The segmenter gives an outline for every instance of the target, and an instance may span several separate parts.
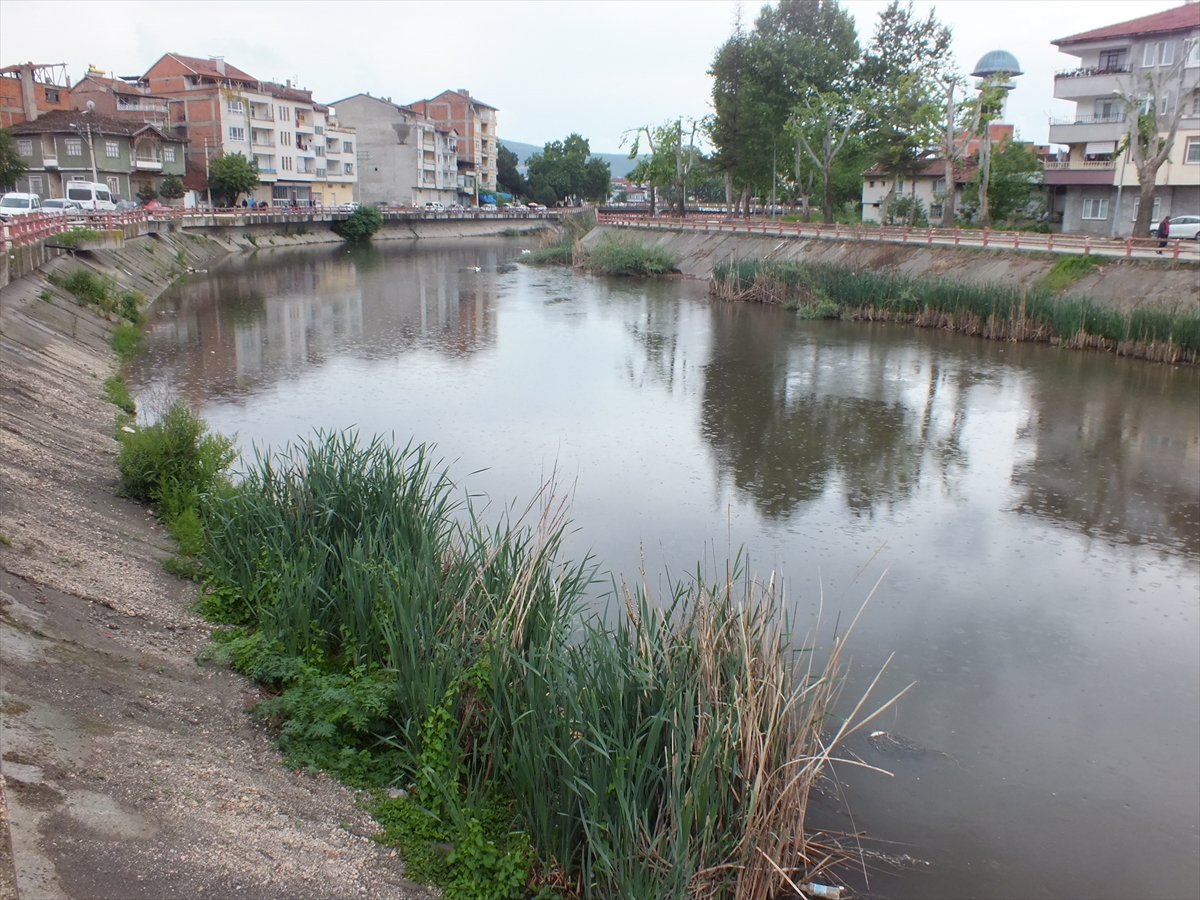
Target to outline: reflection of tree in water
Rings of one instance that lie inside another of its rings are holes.
[[[879,503],[905,498],[918,482],[922,463],[922,421],[899,399],[892,383],[894,367],[886,352],[862,343],[853,348],[798,342],[796,332],[780,327],[781,321],[758,310],[717,309],[713,351],[706,373],[702,404],[702,427],[705,438],[715,448],[721,463],[731,471],[735,484],[752,495],[765,515],[778,518],[790,514],[798,504],[818,497],[834,477],[840,481],[848,508],[869,515]]]
[[[625,363],[625,372],[630,381],[641,388],[647,381],[654,381],[672,391],[677,378],[683,377],[684,349],[681,345],[679,330],[682,305],[681,301],[657,301],[644,296],[636,312],[625,319],[626,331],[641,352],[627,356]]]
[[[1014,469],[1013,482],[1023,490],[1017,509],[1069,525],[1083,534],[1121,543],[1158,545],[1200,557],[1200,414],[1194,375],[1159,366],[1136,364],[1105,374],[1105,379],[1089,378],[1090,368],[1071,361],[1047,373],[1023,437],[1033,443],[1032,460]]]

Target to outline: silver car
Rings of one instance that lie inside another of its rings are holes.
[[[1176,217],[1171,217],[1169,224],[1169,239],[1187,239],[1200,240],[1200,216],[1194,215],[1181,215]],[[1154,233],[1158,233],[1157,227]]]
[[[41,208],[44,213],[61,214],[71,219],[81,218],[86,215],[81,205],[76,201],[63,198],[51,198],[42,202]]]

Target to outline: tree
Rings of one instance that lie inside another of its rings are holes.
[[[859,74],[860,79],[873,91],[872,120],[868,124],[875,150],[875,161],[892,176],[891,187],[882,204],[881,213],[884,219],[898,180],[910,180],[925,168],[932,149],[940,143],[943,116],[942,89],[938,83],[952,77],[951,30],[939,22],[933,9],[924,20],[917,18],[912,2],[903,7],[898,0],[893,0],[879,16],[872,42]],[[952,191],[953,177],[952,172],[946,187]]]
[[[8,190],[14,187],[18,179],[27,172],[28,168],[17,151],[17,145],[10,128],[0,128],[0,189]]]
[[[1127,131],[1118,152],[1127,152],[1137,172],[1140,198],[1133,228],[1133,236],[1149,236],[1158,169],[1167,159],[1173,146],[1180,121],[1187,109],[1185,83],[1185,52],[1174,65],[1147,67],[1127,79],[1122,96],[1124,117]]]
[[[376,206],[371,205],[357,207],[344,221],[334,222],[330,229],[349,243],[358,243],[367,241],[383,227],[383,218],[382,211]]]
[[[239,152],[232,154],[225,154],[212,159],[209,164],[208,185],[218,206],[233,207],[241,194],[251,192],[259,183],[257,167]]]
[[[528,184],[524,176],[518,171],[519,159],[516,153],[510,150],[502,144],[498,144],[497,158],[497,183],[504,192],[511,194],[514,198],[524,196],[528,193]]]
[[[968,182],[968,187],[976,190],[979,197],[979,208],[982,215],[985,198],[989,217],[984,223],[1012,221],[1025,215],[1033,202],[1041,196],[1043,180],[1043,166],[1032,146],[1023,142],[1010,140],[1002,143],[990,158],[989,172],[985,175],[984,167],[979,166]]]
[[[990,226],[993,218],[990,206],[990,185],[992,149],[991,123],[1000,117],[1010,76],[1002,71],[985,77],[980,84],[979,91],[971,105],[972,115],[969,133],[978,139],[978,169],[972,180],[977,184],[980,222],[983,226]]]
[[[186,190],[180,178],[174,174],[168,174],[159,187],[159,196],[166,200],[178,200],[184,197]]]
[[[798,143],[821,172],[824,187],[823,222],[831,225],[834,221],[833,178],[833,163],[843,148],[851,131],[862,118],[862,98],[828,92],[824,93],[812,90],[793,111],[789,126]],[[799,164],[797,160],[797,181],[800,177]]]
[[[537,201],[544,202],[543,198],[552,198],[551,203],[565,201],[569,202],[581,197],[590,200],[602,200],[606,198],[611,180],[610,166],[600,158],[591,156],[589,141],[575,132],[564,140],[545,143],[542,154],[535,153],[528,160],[528,184]]]
[[[141,203],[146,204],[158,198],[159,193],[151,181],[147,181],[140,186],[135,195]]]
[[[643,137],[651,152],[649,158],[639,163],[635,169],[641,182],[649,182],[655,188],[673,188],[677,212],[681,217],[686,215],[687,178],[703,155],[696,147],[696,138],[702,123],[689,117],[685,134],[683,116],[675,121],[657,127],[643,126],[626,133],[623,144],[631,132],[633,136],[629,159],[637,159]],[[654,214],[654,201],[652,196],[651,213]]]
[[[956,102],[956,94],[961,90],[965,92],[967,83],[957,72],[948,70],[933,74],[933,79],[943,93],[943,104],[944,122],[942,136],[941,151],[944,161],[944,179],[945,189],[942,204],[942,228],[954,227],[956,211],[956,169],[966,147],[965,133],[964,108]]]

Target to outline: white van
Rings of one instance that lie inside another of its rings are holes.
[[[104,184],[80,181],[73,181],[66,184],[66,199],[77,201],[84,210],[109,211],[117,209],[108,186]]]

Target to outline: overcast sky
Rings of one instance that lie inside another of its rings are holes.
[[[539,145],[577,131],[589,139],[594,152],[618,152],[625,130],[683,115],[700,116],[709,112],[711,81],[706,72],[717,47],[730,35],[736,7],[734,0],[499,2],[374,2],[215,0],[72,2],[65,0],[0,0],[0,64],[66,62],[73,83],[93,64],[117,75],[141,74],[166,51],[195,56],[223,55],[229,62],[261,80],[293,80],[325,104],[361,91],[409,102],[461,87],[498,109],[500,137]],[[986,51],[1003,48],[1015,54],[1025,72],[1010,100],[1009,117],[1025,140],[1046,142],[1048,117],[1072,113],[1074,104],[1053,100],[1053,72],[1075,66],[1076,60],[1058,53],[1049,40],[1179,6],[1176,0],[916,0],[922,14],[931,7],[953,31],[955,56],[965,74]],[[868,44],[884,0],[850,0],[842,3],[856,18],[861,43]],[[761,3],[744,3],[744,17],[752,23]]]

